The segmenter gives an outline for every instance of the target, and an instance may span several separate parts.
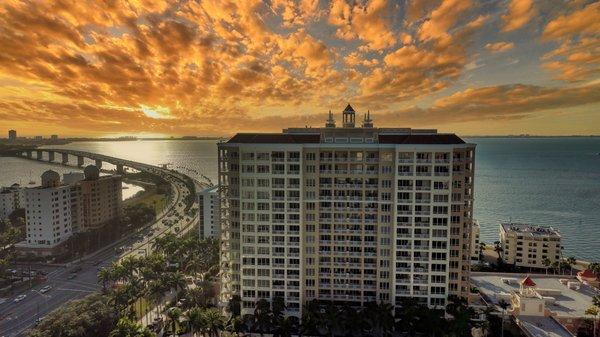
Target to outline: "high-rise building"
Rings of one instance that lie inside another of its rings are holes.
[[[544,260],[549,260],[550,264],[560,260],[562,251],[560,231],[551,227],[548,227],[517,223],[504,223],[500,225],[500,243],[503,250],[502,256],[505,263],[521,267],[542,269],[549,267],[544,264]]]
[[[313,299],[360,306],[371,301],[382,301],[396,305],[408,296],[432,307],[444,307],[450,294],[467,298],[469,292],[470,252],[473,203],[473,182],[475,147],[453,134],[406,128],[375,128],[368,112],[361,126],[356,126],[356,112],[349,104],[343,112],[342,127],[337,127],[331,111],[325,128],[289,128],[280,133],[242,133],[218,145],[222,243],[221,254],[222,302],[238,294],[242,300],[242,314],[252,313],[257,299],[284,298],[289,315],[301,315],[302,304]]]
[[[17,131],[15,130],[9,130],[8,133],[8,140],[11,141],[15,141],[17,138]]]
[[[42,173],[42,185],[38,187],[26,189],[26,241],[17,245],[17,247],[28,249],[35,249],[39,255],[51,254],[55,248],[64,242],[72,235],[71,220],[70,189],[68,185],[61,184],[60,179],[60,175],[54,171],[50,170]]]
[[[197,196],[199,208],[199,232],[200,238],[220,238],[220,227],[219,204],[218,186],[214,186],[199,192]]]
[[[85,179],[77,182],[75,187],[80,195],[78,207],[84,220],[78,219],[78,223],[79,231],[84,231],[99,228],[110,222],[120,218],[122,214],[122,177],[117,175],[100,176],[99,168],[93,165],[89,165],[84,170]]]

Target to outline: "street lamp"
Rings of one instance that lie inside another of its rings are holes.
[[[46,295],[34,289],[31,290],[31,291],[41,296],[45,299],[44,304],[45,302],[45,308],[47,311],[48,307],[48,299],[50,296],[51,295]],[[37,303],[36,306],[37,306],[36,317],[36,324],[39,320],[39,303]]]

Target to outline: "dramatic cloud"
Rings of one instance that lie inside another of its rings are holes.
[[[560,41],[559,47],[547,53],[543,58],[545,62],[543,66],[557,74],[556,78],[562,80],[570,82],[577,82],[594,78],[600,74],[600,3],[596,2],[583,7],[565,15],[561,15],[549,22],[543,30],[543,39],[550,41]]]
[[[508,12],[502,16],[504,23],[502,30],[507,32],[516,30],[522,27],[526,24],[531,20],[535,13],[534,8],[534,0],[510,0],[508,7]]]
[[[336,36],[345,40],[352,40],[357,38],[367,42],[366,48],[378,50],[394,46],[397,41],[395,35],[390,26],[389,17],[389,7],[387,0],[371,0],[367,4],[363,5],[354,1],[347,2],[346,0],[334,0],[331,5],[329,16],[329,22],[333,25],[339,27],[336,32]]]
[[[202,0],[85,1],[67,0],[45,1],[8,0],[0,2],[0,128],[18,128],[22,134],[39,134],[41,129],[63,134],[150,133],[216,135],[244,130],[271,131],[291,125],[319,125],[329,109],[341,109],[348,102],[379,113],[378,124],[392,125],[411,121],[422,125],[505,118],[527,118],[543,111],[595,105],[598,92],[590,84],[597,83],[600,66],[600,3],[584,0],[549,9],[541,4],[515,0],[491,5],[471,0],[336,0],[329,2],[314,0]],[[539,68],[551,72],[558,81],[550,88],[544,75],[537,75]],[[530,59],[531,55],[544,55],[526,69],[514,59]],[[494,66],[486,59],[493,51]],[[519,29],[527,25],[537,29]]]

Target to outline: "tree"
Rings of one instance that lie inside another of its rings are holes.
[[[305,304],[302,312],[301,327],[300,331],[304,334],[309,335],[314,335],[318,334],[318,328],[320,325],[320,306],[317,300],[313,299]]]
[[[177,333],[177,328],[179,320],[180,316],[181,317],[182,313],[180,309],[176,307],[173,307],[168,310],[167,310],[166,314],[171,326],[171,333],[174,337]]]
[[[366,305],[364,310],[362,312],[366,323],[372,336],[379,337],[386,336],[390,335],[394,324],[393,309],[391,305],[392,304],[371,302]]]
[[[110,333],[109,337],[151,337],[156,336],[146,328],[144,328],[140,325],[132,321],[127,318],[121,318],[118,322],[115,328]]]
[[[507,310],[510,306],[510,304],[503,300],[499,300],[501,301],[498,304],[498,305],[502,310],[501,332],[501,336],[504,337],[504,327],[505,315]]]
[[[293,316],[288,316],[280,319],[275,327],[273,337],[291,337],[294,332],[298,330],[298,319]]]
[[[570,275],[573,275],[573,266],[576,265],[577,261],[575,257],[571,256],[566,259],[566,261],[569,267],[570,271]]]
[[[543,259],[542,263],[544,266],[546,270],[546,274],[548,274],[548,270],[551,265],[552,265],[552,261],[550,259],[546,258],[544,259]]]
[[[73,337],[100,336],[108,336],[111,331],[115,328],[118,320],[118,313],[110,303],[107,295],[95,294],[86,297],[80,300],[73,301],[61,307],[49,314],[41,321],[39,325],[28,332],[28,337],[45,337],[50,336]]]
[[[208,330],[212,336],[218,337],[219,331],[223,329],[225,324],[225,318],[222,314],[219,309],[215,308],[208,308],[203,310],[203,317],[206,323]]]
[[[272,327],[271,312],[270,305],[268,301],[264,299],[261,299],[256,302],[255,307],[254,313],[255,323],[257,328],[261,335],[261,336],[265,333],[269,333]]]
[[[343,312],[341,311],[339,307],[329,302],[325,309],[321,323],[321,327],[325,333],[323,333],[332,337],[342,329],[343,316]]]
[[[206,320],[204,319],[203,312],[201,308],[196,307],[191,309],[185,313],[184,318],[185,322],[189,330],[195,337],[197,332],[204,332],[207,328]]]
[[[479,245],[479,258],[480,262],[484,262],[485,257],[484,253],[486,249],[486,244],[484,242],[480,242]]]
[[[588,266],[588,270],[589,269],[596,274],[596,276],[600,277],[600,263],[596,262],[592,263],[591,262]]]
[[[233,317],[236,317],[241,315],[241,299],[239,295],[233,295],[228,304],[227,305],[227,311],[231,313]]]

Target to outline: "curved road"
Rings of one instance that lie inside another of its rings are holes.
[[[151,252],[154,239],[170,232],[180,235],[190,230],[197,221],[197,216],[191,217],[185,214],[186,205],[184,199],[192,192],[185,183],[186,176],[180,173],[150,165],[112,157],[79,151],[63,150],[55,150],[55,152],[67,152],[73,155],[81,155],[112,163],[119,162],[134,169],[151,173],[160,176],[170,183],[173,191],[171,202],[156,218],[153,222],[141,230],[122,239],[117,243],[104,248],[83,258],[80,262],[68,267],[40,267],[34,269],[47,271],[47,282],[4,299],[0,299],[0,337],[21,336],[23,332],[34,325],[39,317],[43,317],[55,309],[74,299],[78,299],[100,290],[102,285],[98,284],[97,273],[99,269],[126,256],[142,256]],[[49,285],[53,288],[44,294],[39,291],[42,287]],[[18,295],[26,295],[25,299],[19,302],[14,301]],[[72,270],[81,267],[74,278],[70,275]],[[116,254],[116,247],[121,247],[122,253]],[[183,215],[183,220],[177,220],[176,214]],[[176,222],[171,226],[166,226],[167,221]],[[194,203],[191,209],[196,209],[197,215],[197,205]]]

